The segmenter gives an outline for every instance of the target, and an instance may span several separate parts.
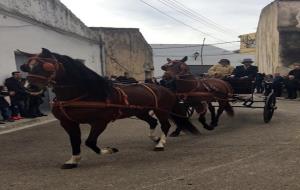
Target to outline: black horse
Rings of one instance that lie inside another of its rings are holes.
[[[24,72],[28,72],[28,80],[32,83],[41,87],[51,84],[56,95],[52,110],[55,117],[59,120],[61,125],[69,135],[72,147],[72,157],[61,167],[64,169],[69,169],[77,167],[81,157],[80,156],[81,134],[79,124],[86,123],[91,125],[91,131],[84,144],[98,154],[110,154],[118,151],[114,148],[104,148],[100,149],[97,145],[98,136],[106,129],[108,123],[117,119],[125,118],[133,116],[145,121],[150,125],[150,135],[151,139],[157,142],[154,150],[162,151],[166,142],[166,137],[170,128],[170,124],[168,120],[172,111],[180,115],[180,111],[177,107],[176,96],[166,88],[157,85],[149,84],[139,84],[115,86],[108,80],[100,76],[79,61],[64,55],[53,53],[44,48],[40,54],[26,54],[30,57],[27,63],[22,65],[21,68]],[[197,129],[186,119],[173,114],[172,117],[176,124],[188,129],[194,133],[199,133]],[[148,114],[152,109],[160,123],[163,134],[159,137],[155,137],[153,133],[158,121]]]

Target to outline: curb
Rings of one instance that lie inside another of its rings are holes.
[[[3,124],[5,125],[0,125],[0,135],[3,134],[9,133],[20,130],[32,127],[49,123],[57,121],[57,119],[52,115],[50,115],[46,117],[42,117],[30,119],[22,119],[22,120],[9,123]]]

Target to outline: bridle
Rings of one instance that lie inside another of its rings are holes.
[[[48,77],[40,75],[33,74],[29,73],[28,76],[30,78],[41,80],[44,82],[46,82],[47,86],[54,85],[56,84],[56,79],[59,72],[64,72],[64,68],[62,64],[63,63],[58,62],[56,58],[55,57],[51,58],[43,58],[36,56],[29,58],[27,63],[25,64],[30,68],[38,63],[41,63],[42,65],[43,70],[48,73],[50,73],[50,75]],[[32,63],[32,61],[35,61],[35,63]]]

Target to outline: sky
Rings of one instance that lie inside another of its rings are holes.
[[[240,34],[255,32],[256,30],[262,8],[272,2],[272,0],[84,0],[59,0],[64,4],[82,21],[88,26],[103,27],[139,28],[148,43],[153,44],[202,44],[204,37],[206,44],[210,44],[237,41]],[[237,49],[240,45],[236,42],[218,46],[227,49]]]

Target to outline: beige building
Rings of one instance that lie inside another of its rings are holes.
[[[261,13],[257,31],[256,36],[256,55],[257,63],[259,67],[259,71],[268,74],[272,74],[278,72],[285,74],[291,69],[291,65],[295,62],[300,62],[300,0],[276,0],[264,8]]]
[[[98,32],[100,36],[103,43],[102,50],[102,58],[104,63],[106,76],[116,75],[117,76],[123,75],[125,71],[132,77],[138,80],[143,80],[148,77],[152,77],[154,68],[153,64],[152,55],[152,50],[151,46],[147,43],[143,36],[137,28],[115,28],[97,27],[92,29]]]
[[[239,53],[246,54],[244,53],[251,54],[255,54],[256,48],[256,33],[251,33],[247,34],[244,34],[239,36],[240,40],[240,49]]]

